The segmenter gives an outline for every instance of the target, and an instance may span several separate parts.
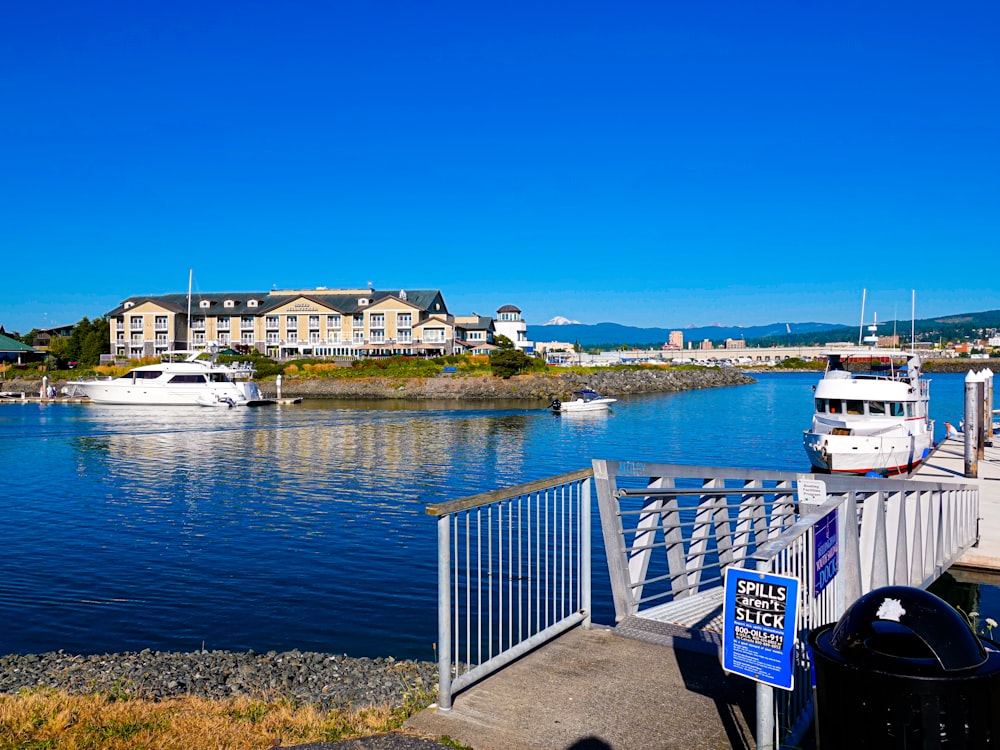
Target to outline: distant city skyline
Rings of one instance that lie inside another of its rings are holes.
[[[132,294],[183,293],[192,267],[197,292],[317,287],[440,288],[452,313],[490,313],[514,303],[531,326],[554,318],[660,328],[805,322],[857,325],[865,287],[868,317],[909,319],[911,290],[915,290],[917,319],[1000,308],[991,260],[1000,246],[1000,96],[1000,48],[995,43],[1000,5],[981,0],[950,6],[924,2],[826,5],[802,2],[685,4],[643,2],[614,8],[602,3],[409,4],[249,3],[174,4],[57,0],[6,7],[0,93],[10,114],[0,125],[5,144],[0,185],[0,326],[19,332],[101,316]]]

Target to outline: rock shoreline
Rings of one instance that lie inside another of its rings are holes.
[[[0,656],[0,693],[11,694],[26,690],[57,689],[72,694],[106,693],[120,697],[155,699],[187,695],[215,700],[243,697],[264,701],[287,699],[302,705],[312,705],[324,711],[336,709],[354,710],[376,705],[403,706],[411,696],[431,695],[437,688],[437,667],[434,663],[384,658],[360,658],[311,652],[256,652],[202,651],[189,653],[146,651],[96,655],[72,655],[62,651],[37,654]]]
[[[506,379],[489,376],[442,376],[431,378],[332,378],[320,379],[283,378],[282,397],[372,399],[449,399],[481,401],[496,400],[513,400],[550,401],[554,398],[566,399],[574,389],[590,388],[608,396],[619,397],[632,394],[658,393],[755,383],[754,379],[735,369],[668,370],[651,368],[638,370],[607,370],[586,374],[568,372],[542,375],[521,375]],[[273,393],[274,384],[268,381],[261,384],[263,391]]]

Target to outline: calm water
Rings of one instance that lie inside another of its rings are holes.
[[[316,401],[290,407],[224,410],[192,408],[149,409],[87,405],[0,405],[0,507],[5,522],[0,527],[0,653],[64,650],[85,653],[142,649],[308,650],[431,659],[436,635],[436,541],[434,520],[423,512],[426,505],[588,466],[591,458],[647,460],[705,465],[808,471],[800,435],[810,420],[813,374],[763,374],[756,385],[623,399],[608,414],[560,416],[514,403],[456,409],[450,402],[423,405]],[[933,375],[932,408],[940,438],[944,419],[958,423],[963,403],[963,375]],[[610,595],[602,565],[595,564],[595,620],[612,623]]]

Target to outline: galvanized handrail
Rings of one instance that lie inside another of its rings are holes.
[[[978,540],[978,488],[974,485],[817,475],[630,462],[593,461],[617,620],[649,618],[676,623],[676,613],[694,610],[705,623],[704,607],[692,610],[686,602],[702,598],[721,613],[721,589],[725,567],[734,566],[796,577],[801,581],[797,628],[802,640],[796,653],[794,691],[778,691],[758,685],[758,747],[770,747],[799,740],[812,718],[810,665],[804,639],[811,629],[837,620],[860,595],[887,584],[926,587]],[[839,569],[825,587],[816,585],[815,530],[817,522],[828,518],[836,512]],[[826,498],[820,505],[799,504],[798,485],[804,479],[824,483]],[[623,526],[626,517],[635,523],[628,530]],[[620,488],[621,482],[631,482],[638,487]],[[663,603],[643,609],[643,605],[655,600]],[[639,508],[621,506],[628,502],[639,502]],[[663,549],[662,559],[653,552]]]
[[[528,651],[579,624],[589,627],[591,615],[591,469],[587,469],[427,507],[427,513],[438,518],[438,625],[439,709],[450,710],[454,693],[493,672]]]

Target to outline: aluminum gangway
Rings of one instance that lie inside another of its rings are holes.
[[[592,488],[596,488],[603,546],[607,558],[617,631],[623,635],[678,648],[717,652],[721,644],[723,583],[726,568],[734,566],[800,579],[794,690],[788,691],[757,685],[757,747],[793,746],[802,738],[812,719],[810,667],[805,641],[809,630],[837,620],[860,595],[885,585],[928,586],[978,540],[979,489],[973,484],[861,478],[654,463],[594,460],[591,468],[430,507],[426,511],[437,518],[439,566],[439,708],[450,710],[453,695],[570,628],[591,622]],[[833,513],[837,527],[839,566],[828,584],[815,596],[815,524],[829,521]],[[821,482],[825,495],[817,502],[813,489]],[[809,481],[810,497],[802,499],[804,483]]]

